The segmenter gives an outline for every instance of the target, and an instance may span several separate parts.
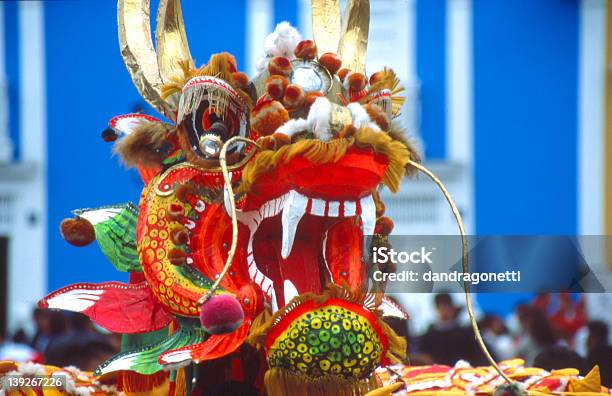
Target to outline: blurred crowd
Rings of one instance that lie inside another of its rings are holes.
[[[595,365],[599,365],[603,384],[612,388],[612,351],[608,324],[601,321],[590,320],[585,309],[585,295],[561,294],[539,294],[531,301],[517,304],[512,314],[505,318],[492,314],[480,315],[479,325],[485,343],[496,361],[521,357],[529,365],[551,370],[571,367],[577,368],[583,376]],[[37,309],[32,313],[36,331],[30,337],[22,330],[0,340],[0,360],[33,361],[59,366],[75,366],[83,370],[92,371],[102,362],[121,350],[121,336],[107,332],[93,324],[84,314]],[[464,308],[455,305],[450,294],[435,294],[433,298],[437,317],[423,334],[409,334],[407,322],[395,319],[389,321],[398,334],[408,337],[408,349],[411,365],[441,364],[453,365],[460,360],[465,360],[473,366],[489,365],[478,346],[469,323],[461,319],[465,315]]]
[[[32,316],[35,327],[35,333],[29,337],[24,330],[19,330],[10,336],[0,338],[0,360],[31,361],[62,367],[75,366],[82,370],[92,371],[101,363],[120,351],[121,343],[121,335],[110,333],[97,326],[85,315],[78,313],[51,310],[35,309]]]
[[[478,323],[485,343],[496,361],[517,358],[523,359],[528,365],[552,370],[572,367],[578,369],[582,375],[586,375],[595,364],[599,366],[602,378],[602,383],[608,387],[612,386],[612,349],[608,324],[602,321],[590,320],[585,309],[585,299],[588,295],[572,295],[568,293],[539,294],[531,301],[517,304],[512,314],[504,318],[494,314],[481,314]],[[395,321],[392,325],[397,331],[408,338],[410,363],[414,365],[439,364],[453,365],[460,360],[465,360],[473,366],[489,365],[478,346],[469,322],[465,320],[464,308],[455,305],[450,294],[438,294],[433,297],[436,311],[436,318],[424,333],[416,335],[408,334],[408,327],[405,322]]]

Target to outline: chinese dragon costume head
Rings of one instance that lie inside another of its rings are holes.
[[[127,204],[75,211],[75,218],[63,220],[61,234],[74,245],[85,245],[95,240],[116,269],[130,272],[130,283],[75,284],[52,293],[40,302],[41,306],[82,312],[110,331],[128,334],[133,346],[101,365],[95,374],[126,373],[160,377],[198,363],[224,358],[248,342],[264,351],[267,363],[265,385],[269,394],[282,394],[292,387],[304,389],[305,394],[362,394],[376,388],[375,368],[404,357],[406,345],[381,318],[385,312],[403,315],[391,302],[368,290],[363,236],[376,235],[383,239],[393,228],[377,192],[383,185],[396,192],[410,161],[419,158],[394,121],[403,102],[399,80],[391,69],[381,70],[366,78],[364,65],[369,21],[369,2],[349,1],[342,26],[338,2],[314,1],[315,40],[301,40],[297,31],[284,22],[266,40],[266,57],[260,64],[261,72],[252,78],[237,70],[236,60],[228,53],[214,54],[206,64],[196,68],[188,49],[179,0],[160,0],[154,50],[149,27],[149,2],[144,0],[119,0],[118,12],[121,52],[129,72],[142,97],[171,122],[165,122],[142,113],[114,117],[102,138],[115,142],[115,151],[126,165],[138,168],[145,185],[138,205]]]
[[[129,272],[129,283],[76,284],[57,290],[40,301],[40,306],[81,312],[109,331],[125,334],[123,351],[98,367],[95,377],[118,375],[124,392],[183,395],[206,389],[207,382],[242,378],[271,395],[362,395],[380,386],[375,369],[405,357],[406,344],[382,319],[384,315],[406,315],[382,294],[383,288],[368,284],[367,274],[372,268],[364,254],[365,235],[374,243],[383,244],[393,227],[378,193],[382,186],[396,192],[404,174],[419,168],[419,157],[394,120],[403,104],[399,80],[390,68],[365,76],[365,63],[369,18],[369,1],[348,0],[343,19],[336,0],[312,0],[314,40],[302,40],[296,30],[284,22],[266,39],[266,55],[252,79],[238,70],[235,59],[228,53],[214,54],[206,64],[196,67],[188,49],[179,0],[160,0],[154,46],[151,38],[148,0],[118,0],[119,37],[122,57],[138,91],[168,122],[141,113],[114,117],[103,135],[126,165],[137,168],[145,184],[138,206],[131,203],[75,211],[75,217],[61,222],[62,236],[73,245],[84,246],[96,240],[105,256],[118,270]],[[253,360],[263,368],[249,378]],[[255,359],[246,363],[243,356],[255,354]]]

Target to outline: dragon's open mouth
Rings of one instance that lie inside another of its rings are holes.
[[[405,146],[391,140],[386,134],[378,133],[376,137],[365,133],[355,137],[354,142],[344,138],[329,142],[313,140],[287,146],[284,152],[264,153],[263,159],[259,155],[243,170],[243,183],[247,180],[248,190],[239,205],[238,220],[244,225],[243,232],[248,233],[247,262],[249,275],[271,299],[274,310],[284,306],[294,297],[307,292],[320,293],[325,285],[330,282],[356,289],[362,286],[365,278],[365,267],[363,263],[363,236],[373,234],[376,221],[376,205],[372,193],[381,182],[395,181],[390,173],[402,174],[396,168],[405,164],[397,158],[408,156]],[[358,140],[369,140],[368,144],[356,145]],[[261,172],[253,168],[258,166],[268,168]]]
[[[257,211],[243,213],[238,217],[242,223],[247,225],[250,233],[247,254],[249,273],[252,279],[282,307],[294,297],[305,292],[320,293],[324,285],[331,282],[340,284],[344,282],[355,287],[363,277],[361,262],[362,237],[373,232],[376,216],[375,205],[371,195],[355,200],[338,201],[309,197],[292,190],[279,197],[268,201]]]

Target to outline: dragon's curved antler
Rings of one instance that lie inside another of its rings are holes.
[[[159,4],[156,34],[157,54],[153,45],[150,24],[150,0],[118,0],[118,18],[119,40],[122,57],[130,75],[141,96],[158,111],[172,120],[176,109],[176,103],[169,100],[162,99],[161,92],[162,85],[174,75],[180,60],[186,60],[191,61],[179,0],[161,0]]]

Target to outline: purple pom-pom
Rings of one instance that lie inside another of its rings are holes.
[[[200,315],[201,324],[205,331],[211,334],[219,334],[230,333],[237,329],[242,323],[244,319],[244,312],[239,302],[235,297],[228,295],[215,295],[201,306]]]

